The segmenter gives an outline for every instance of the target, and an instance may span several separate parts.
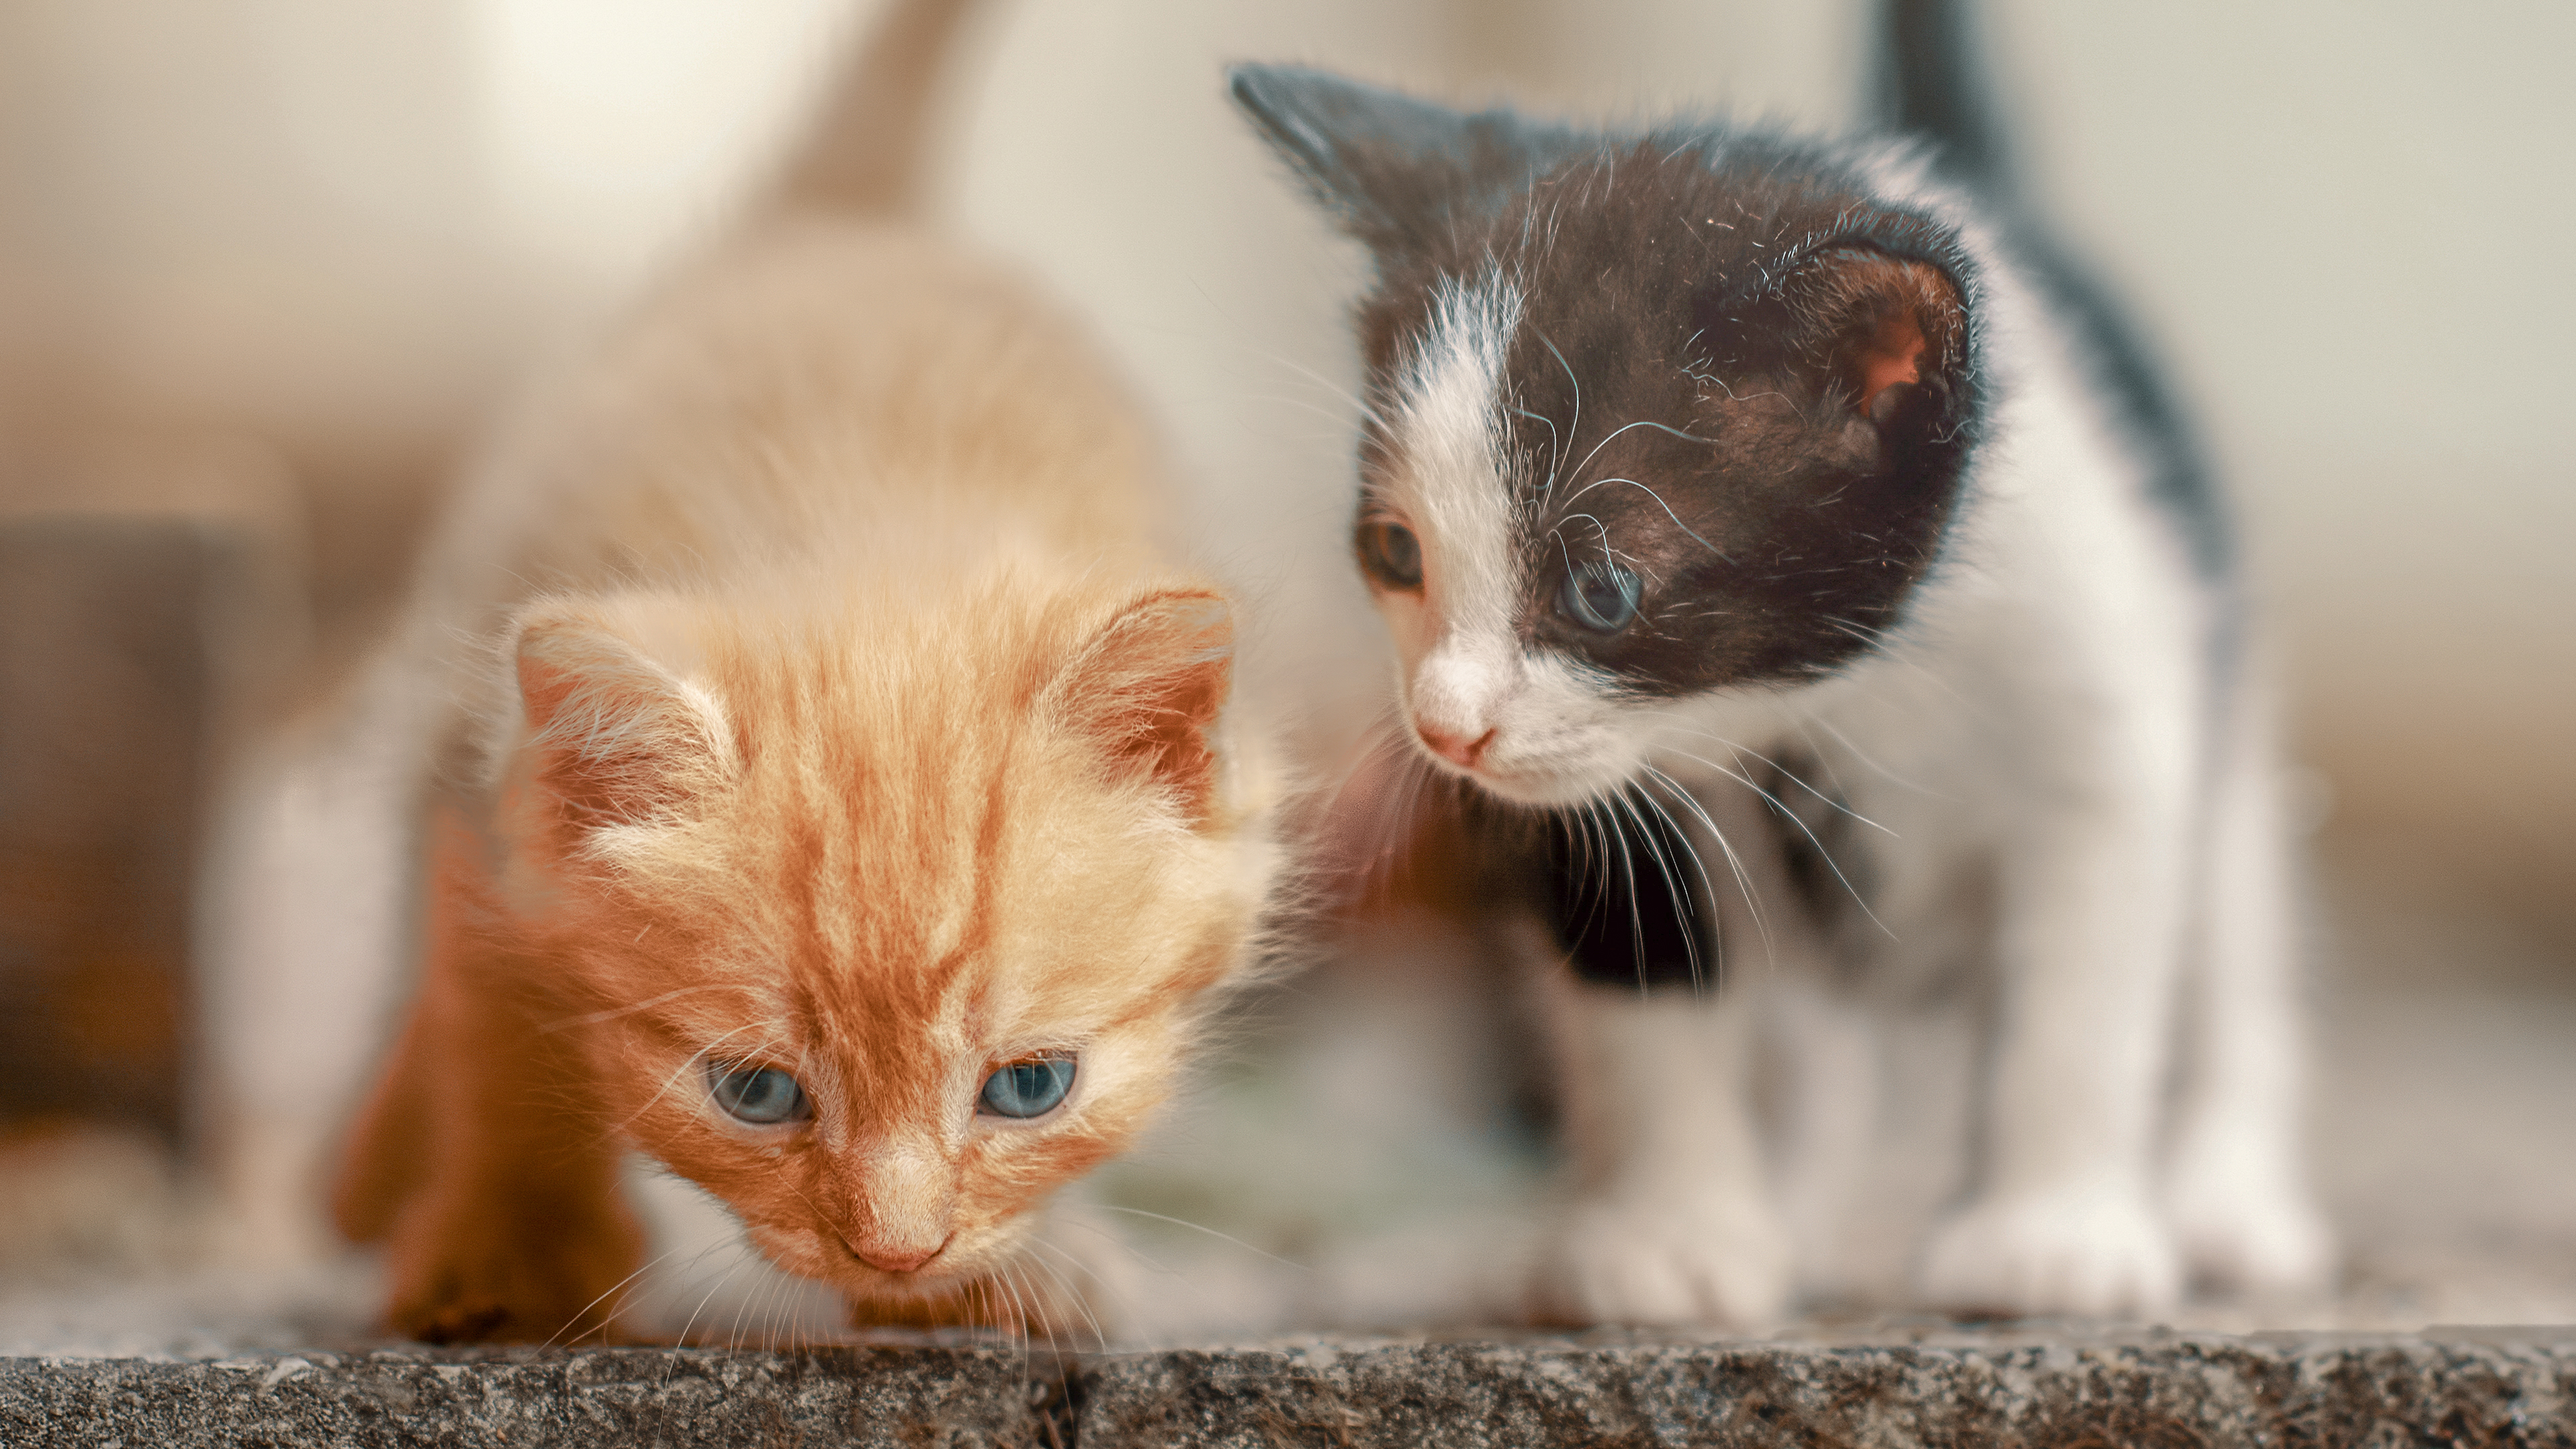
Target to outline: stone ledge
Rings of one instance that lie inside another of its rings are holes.
[[[0,1444],[171,1449],[199,1446],[376,1446],[727,1445],[996,1446],[1027,1443],[1035,1417],[1022,1355],[1002,1349],[860,1348],[782,1354],[656,1349],[271,1355],[200,1361],[0,1359]]]
[[[0,1441],[14,1446],[381,1445],[884,1445],[916,1449],[1345,1446],[1868,1446],[2029,1446],[2033,1449],[2190,1449],[2227,1445],[2377,1445],[2576,1446],[2576,1329],[2436,1329],[2418,1336],[2075,1334],[1950,1329],[1795,1340],[1708,1342],[1602,1335],[1457,1340],[1313,1339],[1249,1347],[1048,1358],[985,1345],[858,1346],[780,1354],[673,1349],[324,1353],[196,1361],[0,1359]]]

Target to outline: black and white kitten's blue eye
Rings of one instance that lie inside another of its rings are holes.
[[[1007,1118],[1023,1119],[1040,1116],[1063,1101],[1074,1079],[1076,1063],[1071,1056],[1045,1056],[1008,1064],[995,1070],[985,1082],[979,1096],[978,1111]]]
[[[1421,553],[1418,537],[1405,525],[1381,518],[1365,520],[1360,526],[1358,544],[1364,568],[1387,587],[1407,590],[1419,588],[1423,581]]]
[[[774,1068],[732,1067],[710,1064],[708,1070],[710,1093],[721,1108],[737,1120],[752,1125],[776,1125],[810,1117],[810,1104],[802,1088],[790,1074]]]
[[[1598,560],[1577,566],[1568,571],[1559,601],[1559,611],[1575,623],[1597,632],[1610,633],[1623,628],[1637,614],[1643,585],[1636,573],[1613,560]]]

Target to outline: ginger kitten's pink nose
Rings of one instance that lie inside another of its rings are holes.
[[[907,1273],[917,1269],[938,1255],[948,1244],[944,1241],[928,1248],[868,1247],[852,1247],[854,1255],[871,1266],[890,1273]]]
[[[1471,741],[1416,721],[1417,734],[1435,754],[1464,768],[1473,769],[1498,731],[1491,728]]]

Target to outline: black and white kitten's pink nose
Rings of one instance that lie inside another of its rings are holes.
[[[1439,757],[1467,770],[1475,769],[1487,748],[1492,744],[1498,732],[1498,728],[1488,728],[1472,739],[1462,732],[1454,732],[1417,719],[1414,724],[1417,734],[1427,748]]]

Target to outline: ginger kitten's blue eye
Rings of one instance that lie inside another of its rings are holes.
[[[710,1092],[720,1107],[739,1121],[753,1125],[776,1125],[810,1116],[810,1104],[802,1088],[789,1073],[772,1068],[724,1067],[711,1064],[708,1069]]]
[[[1598,560],[1570,569],[1559,599],[1559,610],[1569,619],[1589,629],[1605,633],[1618,631],[1637,615],[1643,584],[1635,572],[1612,560]]]
[[[985,1082],[979,1096],[979,1111],[1007,1118],[1029,1118],[1039,1116],[1057,1106],[1066,1096],[1075,1075],[1075,1060],[1067,1056],[1047,1056],[1008,1064],[995,1070]]]
[[[1392,588],[1409,590],[1420,587],[1423,581],[1419,540],[1409,527],[1384,519],[1364,521],[1359,530],[1359,549],[1364,567],[1381,582]]]

